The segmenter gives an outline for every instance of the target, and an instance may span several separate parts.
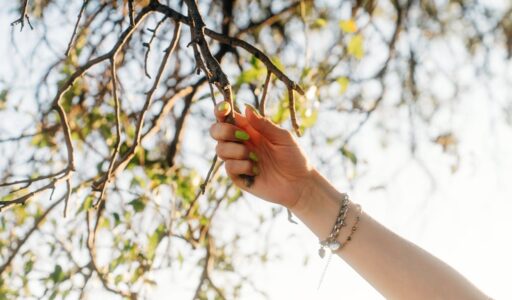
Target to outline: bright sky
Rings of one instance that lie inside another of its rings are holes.
[[[491,61],[492,76],[489,81],[492,99],[480,80],[472,76],[461,76],[469,88],[461,93],[460,99],[438,115],[432,123],[433,128],[450,128],[459,140],[460,167],[453,175],[450,170],[453,159],[428,139],[433,137],[429,128],[419,127],[417,160],[411,160],[406,143],[408,132],[407,114],[393,115],[394,108],[387,104],[351,142],[359,158],[366,161],[358,172],[363,174],[352,190],[346,181],[340,160],[336,160],[322,170],[340,190],[348,192],[355,201],[362,204],[364,210],[377,220],[397,233],[422,247],[454,267],[494,299],[512,299],[510,280],[512,276],[512,240],[510,232],[512,225],[512,184],[512,130],[503,115],[501,106],[511,101],[510,85],[505,78],[512,78],[512,64],[503,59],[503,53],[498,53]],[[326,261],[317,257],[318,239],[301,223],[297,225],[288,223],[284,209],[275,222],[267,225],[258,232],[253,232],[259,225],[255,216],[259,213],[269,215],[276,206],[248,196],[241,203],[219,213],[215,219],[215,230],[229,236],[235,228],[245,230],[247,239],[246,248],[263,247],[268,241],[271,255],[281,254],[282,258],[263,266],[257,261],[240,267],[240,272],[254,278],[254,285],[268,291],[271,299],[381,299],[378,293],[337,256],[332,258],[320,291],[315,290]],[[158,277],[159,286],[154,290],[154,299],[189,299],[199,277],[199,269],[192,269],[185,265],[183,269]],[[0,14],[0,57],[11,57],[15,52],[9,45],[11,18]],[[375,123],[385,119],[396,133],[394,138],[404,143],[391,143],[387,149],[380,146],[381,131],[375,129]],[[337,117],[327,112],[321,112],[316,130],[325,130],[337,124]],[[316,163],[318,154],[309,147],[311,131],[299,140]],[[33,37],[37,33],[24,30],[23,34],[15,34],[19,45],[27,38]],[[0,66],[0,79],[7,79],[9,75],[6,67]],[[434,178],[435,187],[425,171],[422,166],[426,167]],[[219,284],[230,277],[215,276]],[[248,295],[245,299],[261,299],[260,295]],[[193,147],[197,141],[191,140],[184,147]],[[304,258],[308,254],[310,259],[304,266]],[[371,189],[386,184],[386,189]],[[189,121],[188,127],[195,126]],[[14,60],[20,62],[15,55]]]

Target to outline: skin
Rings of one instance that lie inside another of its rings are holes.
[[[245,115],[235,113],[235,125],[223,122],[230,111],[229,103],[223,101],[214,110],[218,122],[211,126],[210,134],[217,142],[216,151],[219,158],[225,161],[225,168],[229,176],[238,187],[264,200],[282,205],[289,209],[322,241],[328,236],[339,211],[342,194],[310,164],[305,154],[291,133],[259,115],[251,107],[246,107]],[[491,299],[482,292],[454,269],[428,252],[393,232],[362,211],[358,225],[351,241],[335,253],[343,259],[387,299]],[[359,212],[355,202],[350,201],[346,220],[347,226],[341,229],[338,240],[343,243],[348,236]],[[239,174],[256,175],[255,182],[251,187],[246,187]],[[238,130],[242,130],[250,136],[248,140],[237,139],[234,133]],[[257,161],[249,157],[250,151],[257,155]]]

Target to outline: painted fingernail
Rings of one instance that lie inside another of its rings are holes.
[[[217,109],[220,111],[227,111],[229,108],[229,103],[224,101],[222,102],[217,105]]]
[[[257,109],[253,106],[251,104],[247,104],[246,102],[245,106],[249,108],[256,116],[261,117],[261,115]]]
[[[252,152],[249,152],[249,159],[255,162],[258,162],[259,160],[257,156],[254,152],[250,151]]]
[[[246,141],[250,138],[247,132],[240,130],[236,130],[235,133],[235,137],[240,140]]]
[[[259,175],[260,170],[259,169],[255,164],[252,168],[252,173],[255,175]]]

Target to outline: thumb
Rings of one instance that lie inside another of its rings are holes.
[[[293,138],[291,134],[286,130],[280,127],[274,123],[269,119],[262,116],[259,113],[252,105],[246,104],[246,109],[245,114],[247,118],[248,123],[257,131],[268,140],[273,143],[278,144],[285,144]]]
[[[228,101],[223,101],[216,105],[214,112],[218,122],[224,122],[226,118],[229,114],[231,110],[231,107]]]

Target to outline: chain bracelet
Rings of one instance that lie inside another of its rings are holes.
[[[349,243],[352,239],[353,234],[354,234],[358,227],[358,224],[360,220],[362,213],[362,209],[361,205],[357,204],[354,205],[357,207],[358,212],[356,218],[356,219],[347,238],[342,242],[344,243],[340,243],[336,241],[337,243],[335,247],[330,247],[328,246],[331,250],[326,264],[322,272],[317,288],[317,290],[319,290],[324,277],[326,273],[327,268],[329,264],[333,254],[335,250],[340,250]],[[322,248],[319,252],[320,256],[323,258],[322,252],[324,246],[322,244]],[[339,210],[341,211],[345,210],[342,214],[346,216],[346,213],[347,209],[343,209],[343,208]],[[342,219],[344,223],[344,216]],[[337,239],[337,233],[336,235],[335,233],[336,237]],[[333,251],[333,248],[337,248],[335,249]],[[326,241],[329,240],[328,238]],[[341,228],[341,226],[338,227]],[[335,230],[332,231],[335,232]],[[331,234],[330,237],[332,236]]]
[[[341,203],[341,207],[332,230],[328,238],[323,241],[320,241],[319,255],[322,259],[325,255],[325,247],[329,248],[332,251],[338,250],[341,245],[337,240],[337,238],[342,227],[345,226],[345,218],[347,214],[348,210],[348,206],[349,200],[348,195],[344,193],[343,195],[343,199]]]

